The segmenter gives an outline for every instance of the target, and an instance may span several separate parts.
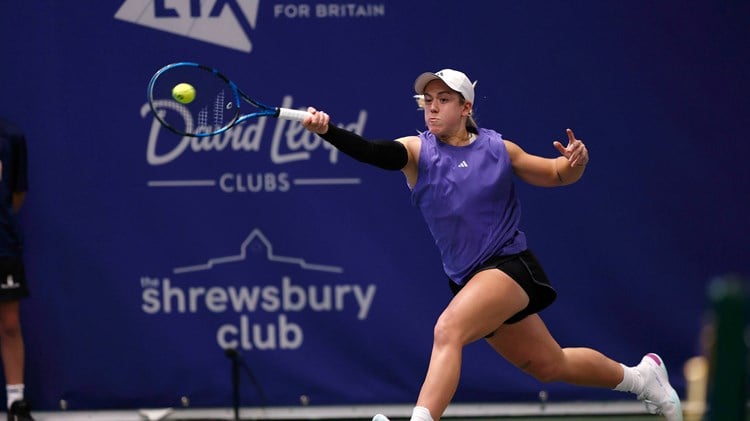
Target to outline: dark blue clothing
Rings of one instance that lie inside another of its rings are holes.
[[[22,235],[16,214],[12,207],[12,201],[13,193],[26,192],[28,187],[27,168],[27,151],[25,135],[18,127],[4,119],[0,118],[0,256],[21,256],[23,247]]]

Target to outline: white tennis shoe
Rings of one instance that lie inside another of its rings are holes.
[[[648,412],[652,414],[663,414],[668,421],[683,421],[683,416],[680,399],[676,392],[670,385],[667,370],[662,359],[657,354],[649,353],[644,356],[636,368],[640,373],[644,382],[643,392],[638,395],[638,399],[644,402]]]

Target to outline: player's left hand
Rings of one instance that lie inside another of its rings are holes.
[[[571,167],[577,167],[584,166],[588,163],[589,159],[588,151],[584,143],[580,140],[575,138],[574,132],[570,129],[566,129],[568,140],[567,146],[563,146],[561,142],[557,141],[553,142],[554,147],[564,156],[568,159]]]

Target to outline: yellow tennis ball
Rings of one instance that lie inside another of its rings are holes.
[[[183,104],[187,104],[192,102],[195,98],[196,92],[195,88],[189,83],[179,83],[173,88],[172,93],[173,98],[179,102]]]

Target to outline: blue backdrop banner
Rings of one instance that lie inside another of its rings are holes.
[[[241,405],[296,405],[304,394],[312,405],[414,403],[427,367],[434,322],[451,297],[432,238],[411,200],[404,176],[358,163],[293,122],[260,117],[218,136],[199,139],[176,136],[157,123],[146,101],[146,85],[155,71],[170,62],[193,61],[221,69],[245,91],[268,104],[303,109],[311,105],[328,112],[335,123],[371,138],[395,139],[425,129],[413,98],[413,80],[422,72],[456,67],[477,81],[474,114],[480,126],[493,128],[535,155],[556,156],[553,140],[565,141],[568,127],[588,145],[592,160],[582,180],[573,186],[547,190],[518,183],[523,209],[522,227],[560,296],[542,315],[561,346],[591,346],[626,364],[636,364],[647,351],[665,358],[677,390],[684,397],[683,363],[702,350],[699,335],[706,316],[706,282],[719,274],[748,272],[748,141],[748,2],[458,1],[435,0],[334,2],[251,0],[128,0],[76,2],[0,1],[0,114],[21,126],[27,134],[30,167],[28,200],[21,214],[31,298],[21,304],[27,354],[26,389],[38,409],[54,409],[63,398],[71,409],[128,408],[176,406],[184,395],[194,407],[231,406],[230,361],[223,350],[236,348],[258,381],[260,391],[243,378]],[[615,392],[539,382],[513,367],[481,342],[467,346],[457,402],[532,401],[542,388],[556,401],[635,398]]]

